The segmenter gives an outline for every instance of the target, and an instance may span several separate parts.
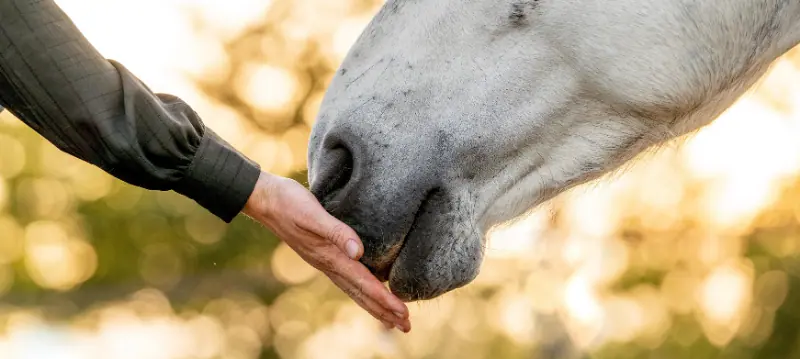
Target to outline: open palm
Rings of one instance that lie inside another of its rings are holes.
[[[321,271],[363,308],[388,327],[395,327],[405,332],[411,330],[407,306],[389,291],[358,259],[363,253],[363,246],[355,231],[326,212],[313,195],[302,185],[291,179],[262,173],[255,188],[243,212],[269,228],[302,258],[314,267]]]

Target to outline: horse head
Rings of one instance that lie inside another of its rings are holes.
[[[698,1],[622,0],[611,3],[597,0],[388,0],[351,49],[328,88],[308,147],[310,187],[328,211],[355,229],[366,245],[362,261],[404,301],[430,299],[471,282],[479,272],[486,233],[493,226],[513,219],[563,191],[612,171],[642,152],[676,136],[696,130],[716,118],[763,75],[774,60],[800,42],[800,2],[780,0],[702,0]]]

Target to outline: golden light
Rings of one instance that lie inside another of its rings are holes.
[[[661,345],[664,341],[672,324],[672,317],[664,300],[661,296],[659,290],[653,286],[648,284],[641,284],[629,291],[631,296],[636,301],[636,305],[647,315],[642,316],[642,325],[637,332],[638,336],[638,342],[649,348],[655,348]],[[615,317],[609,316],[609,321],[616,320]]]
[[[695,304],[696,293],[702,283],[694,274],[685,270],[677,269],[668,273],[663,280],[661,286],[661,296],[665,301],[667,305],[674,313],[683,315],[691,312]]]
[[[10,359],[59,355],[60,359],[146,358],[151,359],[256,359],[264,346],[287,358],[346,358],[479,357],[483,349],[497,344],[527,353],[558,334],[543,317],[558,317],[576,346],[591,352],[611,342],[651,349],[666,343],[689,347],[706,338],[720,348],[737,340],[754,347],[770,339],[777,311],[791,292],[792,268],[766,270],[745,260],[748,233],[766,208],[778,200],[783,180],[800,175],[800,73],[790,61],[779,61],[761,88],[745,96],[715,122],[680,145],[673,144],[608,179],[569,192],[512,225],[496,228],[490,233],[481,275],[469,286],[432,301],[411,305],[413,330],[410,335],[384,334],[377,323],[283,243],[258,267],[289,287],[272,301],[226,292],[199,308],[173,308],[165,292],[146,288],[125,299],[81,312],[71,323],[48,322],[38,311],[0,305],[0,357],[12,352]],[[274,174],[287,175],[306,167],[306,145],[325,91],[316,88],[304,104],[298,103],[310,82],[299,69],[310,62],[304,53],[317,51],[323,67],[337,67],[382,2],[240,0],[234,4],[213,0],[56,0],[104,55],[123,63],[155,91],[176,94],[192,105],[211,129]],[[153,214],[137,214],[146,225],[121,228],[122,234],[144,239],[153,232],[188,234],[189,247],[219,244],[228,226],[197,208],[196,204],[173,193],[152,194],[119,183],[100,170],[75,159],[32,135],[17,136],[24,126],[7,112],[0,114],[0,296],[12,290],[20,268],[40,287],[61,291],[73,289],[94,274],[97,264],[95,249],[85,240],[92,226],[80,227],[88,202],[98,201],[121,214],[153,202],[165,211],[182,217],[177,221]],[[192,269],[174,242],[145,245],[138,269],[145,282],[170,288]],[[265,18],[271,19],[270,33],[245,50],[266,53],[268,60],[255,59],[244,72],[227,84],[237,61],[223,44]],[[186,75],[231,87],[260,113],[254,118],[197,87]],[[758,239],[769,255],[790,258],[800,249],[793,238],[773,241]],[[618,285],[652,272],[659,273],[660,284]],[[699,325],[673,324],[673,316],[693,316]],[[302,118],[292,118],[296,105],[302,105]],[[317,75],[316,81],[329,81],[331,73]],[[681,232],[688,222],[694,222],[690,231]],[[267,134],[261,127],[282,129]]]
[[[741,312],[749,304],[752,282],[752,270],[742,264],[736,263],[726,263],[715,268],[705,279],[700,294],[700,307],[704,315],[710,320],[720,324],[731,324]]]
[[[485,328],[481,327],[484,319],[474,313],[480,313],[483,307],[481,303],[471,298],[465,300],[457,300],[454,304],[455,308],[451,316],[448,320],[449,328],[453,330],[454,334],[463,339],[468,340],[474,343],[484,343],[490,340],[487,338],[482,338],[480,334],[484,332]]]
[[[71,192],[69,192],[62,182],[54,179],[39,178],[35,179],[27,179],[21,182],[16,190],[20,201],[28,205],[26,209],[30,214],[37,218],[43,218],[56,219],[65,215],[72,204]]]
[[[95,345],[99,345],[106,356],[122,359],[135,359],[142,358],[165,359],[175,358],[184,353],[191,352],[192,342],[181,329],[181,323],[172,318],[143,319],[138,317],[133,311],[123,307],[117,307],[104,310],[101,315],[100,323],[98,327],[98,336],[95,340]]]
[[[121,186],[114,186],[111,193],[103,199],[104,201],[109,208],[113,210],[123,212],[134,208],[139,202],[142,197],[143,192],[137,189],[123,187]]]
[[[309,280],[319,273],[317,270],[306,262],[294,251],[282,241],[275,250],[273,256],[271,263],[272,272],[277,279],[287,284],[299,284]]]
[[[199,101],[195,101],[196,105],[193,105],[198,113],[202,114],[205,123],[219,136],[236,148],[242,150],[250,157],[251,154],[247,152],[247,145],[252,141],[258,143],[258,139],[259,131],[254,131],[254,125],[246,120],[240,113],[226,106],[220,104],[204,95],[198,95]]]
[[[168,316],[174,314],[173,309],[169,300],[163,292],[157,289],[151,288],[146,288],[137,291],[129,296],[129,300],[126,304],[127,308],[133,310],[140,318]]]
[[[273,161],[269,171],[276,174],[287,175],[291,173],[296,168],[296,164],[298,160],[293,152],[290,145],[283,141],[278,141],[276,144],[276,150],[274,154],[274,161]]]
[[[9,265],[0,264],[0,297],[2,297],[5,293],[9,291],[14,283],[14,277],[15,273],[13,269]]]
[[[565,289],[564,291],[565,281],[553,271],[541,270],[536,270],[530,274],[524,287],[524,291],[526,298],[538,313],[547,314],[553,314],[560,307],[564,300]]]
[[[297,356],[306,338],[310,336],[312,332],[308,323],[298,320],[293,320],[282,323],[276,330],[274,347],[281,357],[290,358],[298,357]]]
[[[609,332],[609,339],[618,342],[627,342],[633,340],[643,329],[645,325],[645,319],[648,315],[635,299],[623,296],[609,298],[605,303],[605,309],[610,318],[614,318],[605,322]]]
[[[0,113],[0,126],[6,128],[21,128],[25,126],[22,122],[15,118],[9,111],[5,110]]]
[[[564,297],[565,301],[565,307],[570,316],[583,325],[598,325],[601,321],[603,317],[603,309],[597,294],[587,278],[577,275],[573,275],[568,281],[565,287]]]
[[[57,0],[58,5],[70,16],[77,26],[91,42],[105,57],[119,61],[146,83],[152,90],[160,92],[173,92],[186,85],[181,73],[174,71],[184,67],[183,62],[190,58],[175,55],[186,53],[187,43],[195,39],[190,18],[179,8],[177,0],[141,0],[133,2],[121,0]],[[98,13],[109,14],[124,14],[124,16],[97,16]],[[141,26],[141,19],[147,19],[147,26]],[[153,54],[170,54],[162,56],[153,56]]]
[[[270,322],[277,336],[289,341],[299,340],[296,336],[300,336],[310,331],[310,323],[312,323],[312,306],[318,303],[318,297],[308,290],[304,290],[299,287],[292,287],[276,298],[269,309],[269,314]],[[299,326],[297,323],[303,323]]]
[[[0,212],[2,212],[7,205],[8,201],[9,191],[6,184],[5,180],[1,177],[0,178]]]
[[[409,306],[410,315],[414,323],[415,327],[420,328],[416,335],[424,336],[426,333],[443,328],[452,314],[455,308],[455,298],[452,296],[442,296],[432,301],[419,303]]]
[[[515,294],[506,295],[499,307],[499,320],[501,331],[518,344],[533,344],[535,340],[534,332],[536,323],[533,308],[532,301],[526,296]]]
[[[309,359],[329,359],[369,358],[374,356],[376,345],[379,341],[378,333],[374,322],[359,320],[360,315],[343,322],[339,322],[315,332],[302,345],[296,358]]]
[[[272,173],[281,173],[274,170],[279,160],[278,156],[280,155],[281,141],[274,136],[261,134],[253,136],[253,140],[247,150],[250,158],[261,166],[263,170]]]
[[[772,270],[761,275],[757,280],[755,284],[755,296],[757,300],[757,304],[767,310],[775,311],[784,303],[789,291],[789,284],[790,278],[784,271]]]
[[[636,163],[637,170],[621,180],[626,182],[624,190],[620,190],[620,196],[630,200],[630,206],[636,206],[635,210],[643,226],[658,231],[667,231],[677,226],[682,215],[676,208],[680,208],[681,204],[686,201],[686,186],[681,173],[675,170],[675,164],[676,150],[672,147],[667,147],[660,150],[660,155],[655,159]]]
[[[68,290],[88,279],[93,275],[97,265],[97,258],[93,247],[87,243],[70,237],[64,228],[57,222],[40,221],[29,224],[25,230],[25,265],[28,273],[32,280],[42,287],[63,291]]]
[[[344,20],[352,16],[351,12],[356,4],[349,1],[328,1],[306,0],[293,1],[290,11],[287,11],[287,17],[280,22],[281,33],[285,34],[287,40],[294,41],[301,43],[309,39],[314,39],[320,41],[323,46],[330,46],[330,40],[328,36],[335,31],[335,27]]]
[[[307,165],[307,146],[309,139],[311,129],[303,125],[299,125],[291,128],[284,133],[281,140],[288,146],[292,154],[293,161],[292,162],[292,170],[296,171],[306,169]]]
[[[204,359],[211,359],[217,357],[222,351],[225,343],[222,339],[224,334],[224,329],[221,324],[216,318],[204,315],[199,315],[194,317],[187,322],[188,329],[194,339],[194,344],[190,354],[196,357]]]
[[[313,126],[316,121],[320,106],[324,98],[324,92],[316,94],[309,98],[303,109],[303,118],[304,122],[309,128],[313,127]]]
[[[289,104],[295,100],[296,94],[299,89],[299,83],[297,78],[289,71],[279,67],[262,64],[254,64],[237,80],[235,87],[242,97],[246,99],[256,108],[266,112],[271,112],[285,110]]]
[[[0,264],[9,264],[19,259],[23,253],[23,242],[18,239],[22,238],[24,233],[22,228],[13,217],[0,214],[0,233],[4,234],[0,236]]]
[[[253,329],[245,325],[231,325],[226,332],[227,340],[227,344],[222,354],[222,356],[226,358],[243,359],[254,359],[258,358],[262,348],[262,344],[260,339]]]
[[[745,97],[685,145],[687,163],[693,174],[701,178],[709,178],[718,182],[706,200],[706,206],[711,220],[720,228],[735,227],[750,220],[775,198],[777,181],[796,173],[800,167],[800,149],[795,140],[796,130],[792,130],[790,122],[764,105]]]
[[[109,175],[98,168],[79,161],[75,159],[67,160],[76,164],[70,167],[71,171],[67,175],[67,180],[70,187],[77,198],[83,201],[95,201],[108,195],[112,188],[112,179]]]
[[[184,223],[184,227],[187,233],[198,243],[208,245],[214,244],[220,241],[226,232],[227,228],[224,222],[221,221],[209,213],[204,212],[200,212],[187,217]]]
[[[540,209],[511,224],[501,226],[497,226],[491,229],[486,238],[486,256],[489,257],[499,258],[520,257],[533,251],[535,245],[540,239],[549,218],[549,212],[545,209]]]
[[[595,250],[590,251],[588,256],[576,269],[581,275],[597,285],[602,285],[609,284],[618,279],[628,269],[629,253],[629,249],[622,241],[613,239],[603,241],[601,240],[595,240],[594,246]]]
[[[567,201],[564,209],[565,213],[565,219],[569,226],[570,230],[593,239],[600,238],[610,235],[618,227],[620,207],[614,204],[613,190],[615,183],[603,182],[592,184],[591,187],[582,188],[566,193],[565,196]]]
[[[343,60],[366,26],[368,25],[372,18],[371,14],[357,18],[352,18],[344,20],[337,28],[333,36],[332,44],[335,58],[339,61]]]
[[[9,179],[16,177],[24,168],[26,163],[26,152],[21,142],[10,136],[0,133],[0,176]],[[0,117],[7,116],[7,110],[0,114]]]
[[[222,44],[218,39],[221,35],[220,33],[210,32],[205,32],[201,33],[194,33],[195,41],[185,43],[186,48],[176,56],[185,59],[181,63],[180,69],[197,78],[201,78],[211,83],[225,81],[230,73],[231,67],[230,60]],[[190,103],[200,105],[206,102],[191,101]],[[199,113],[207,113],[204,111]]]
[[[263,19],[269,9],[272,5],[272,1],[268,0],[236,0],[235,6],[228,2],[215,0],[173,0],[180,6],[194,10],[209,25],[208,32],[218,37],[225,39],[231,38],[239,33],[244,29]]]

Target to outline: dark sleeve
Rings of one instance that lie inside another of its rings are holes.
[[[191,107],[175,96],[155,93],[119,63],[104,58],[85,38],[72,22],[52,0],[0,0],[0,104],[60,149],[92,164],[128,183],[151,190],[173,190],[194,200],[228,223],[241,211],[254,187],[260,172],[259,167],[207,128]]]

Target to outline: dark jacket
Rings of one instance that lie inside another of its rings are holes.
[[[128,183],[151,190],[173,190],[194,200],[228,223],[240,212],[252,191],[260,173],[259,166],[237,151],[207,128],[190,106],[175,96],[154,93],[121,64],[104,58],[87,40],[72,22],[52,0],[0,0],[0,104],[60,149],[92,164]]]

